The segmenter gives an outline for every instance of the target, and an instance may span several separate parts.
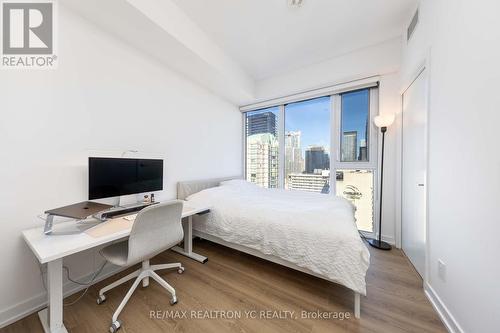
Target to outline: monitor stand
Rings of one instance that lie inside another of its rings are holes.
[[[49,213],[46,217],[45,221],[44,230],[44,234],[47,234],[45,235],[52,233],[52,231],[54,215],[50,214]]]
[[[112,206],[105,204],[98,203],[89,201],[85,201],[45,211],[47,215],[45,222],[44,231],[46,235],[52,233],[53,221],[55,216],[58,216],[70,218],[78,220],[82,220],[94,214],[97,214],[108,209],[112,207]]]

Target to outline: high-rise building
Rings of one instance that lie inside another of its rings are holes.
[[[246,120],[247,128],[247,136],[251,136],[257,134],[268,133],[272,134],[277,138],[277,132],[276,115],[272,112],[262,112],[264,113],[259,113],[248,115]]]
[[[278,160],[279,150],[278,141],[274,135],[269,133],[261,133],[247,137],[247,162],[246,166],[247,180],[260,186],[268,188],[277,188],[279,183],[278,172]]]
[[[330,170],[330,156],[329,154],[325,152],[324,159],[324,166],[322,170]]]
[[[356,161],[357,159],[357,131],[348,131],[343,133],[342,144],[342,161]]]
[[[290,131],[285,133],[285,168],[286,174],[293,173],[300,173],[304,171],[304,160],[302,156],[301,143],[301,131]]]
[[[292,190],[306,191],[310,192],[325,193],[329,193],[330,187],[329,182],[330,174],[330,170],[324,170],[320,173],[313,174],[297,173],[288,174],[287,178],[288,182],[288,188]]]
[[[315,170],[329,170],[330,166],[329,158],[329,154],[325,152],[324,147],[320,146],[311,146],[306,149],[305,154],[305,172],[309,174],[315,173]]]
[[[358,160],[362,161],[366,161],[368,160],[367,151],[367,146],[366,141],[367,140],[363,139],[361,141],[360,139],[360,144]]]

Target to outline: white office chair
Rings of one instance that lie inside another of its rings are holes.
[[[117,319],[119,315],[141,280],[143,287],[149,286],[149,276],[155,280],[171,294],[170,305],[177,304],[177,299],[175,289],[159,276],[155,270],[177,268],[180,275],[185,269],[178,263],[155,265],[150,266],[149,259],[166,250],[178,244],[183,238],[183,229],[181,223],[182,201],[178,200],[167,203],[158,204],[144,209],[139,212],[132,227],[129,239],[125,241],[113,244],[102,249],[100,253],[108,262],[120,266],[127,266],[142,262],[142,268],[101,289],[97,301],[98,305],[106,300],[104,293],[136,277],[136,279],[117,309],[113,315],[110,332],[114,333],[122,326],[122,322]]]

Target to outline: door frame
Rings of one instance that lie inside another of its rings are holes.
[[[425,253],[424,274],[423,278],[424,286],[428,283],[430,272],[430,260],[429,255],[430,251],[429,238],[429,171],[429,124],[430,126],[429,115],[431,94],[430,93],[431,71],[431,52],[430,48],[423,59],[412,73],[402,85],[400,91],[401,112],[398,118],[399,125],[398,130],[397,168],[396,183],[400,195],[397,195],[396,210],[397,221],[396,226],[396,243],[397,247],[402,249],[402,200],[403,190],[402,185],[403,165],[402,161],[403,155],[403,95],[425,70],[426,71],[425,94],[426,115],[425,140],[424,148],[425,150],[425,166],[426,168],[424,194],[425,208],[424,216],[425,222],[425,235],[426,239],[425,246]]]

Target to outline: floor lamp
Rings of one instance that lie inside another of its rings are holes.
[[[391,245],[381,240],[382,230],[382,204],[383,182],[384,152],[385,138],[385,134],[388,128],[394,121],[395,116],[393,115],[380,115],[375,117],[374,120],[375,125],[381,130],[382,136],[381,164],[380,177],[380,197],[379,218],[378,239],[369,239],[368,242],[372,247],[383,250],[391,250]]]

